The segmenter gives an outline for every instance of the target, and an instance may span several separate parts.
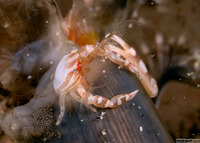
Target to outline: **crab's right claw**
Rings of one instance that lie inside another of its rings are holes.
[[[108,100],[107,101],[105,105],[105,108],[113,108],[118,107],[125,103],[129,101],[137,94],[139,90],[136,90],[128,94],[122,94],[114,96],[112,99]]]

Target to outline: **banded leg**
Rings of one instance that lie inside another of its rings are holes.
[[[156,82],[154,78],[149,74],[147,69],[143,61],[142,60],[133,48],[128,45],[123,39],[116,35],[114,35],[110,37],[113,40],[117,43],[121,45],[122,48],[118,47],[113,44],[108,44],[101,47],[104,47],[104,55],[105,55],[113,62],[122,66],[123,66],[127,67],[130,71],[137,75],[138,78],[143,85],[150,97],[154,97],[157,95],[158,91],[157,83]]]
[[[59,125],[61,122],[63,118],[65,111],[65,94],[61,94],[59,98],[60,112],[59,116],[57,120],[56,125]]]
[[[113,108],[118,107],[125,103],[129,101],[137,94],[138,90],[136,90],[132,92],[127,94],[123,94],[117,95],[110,99],[107,98],[102,96],[97,95],[93,95],[93,94],[89,92],[85,92],[87,91],[82,87],[78,88],[77,90],[79,94],[84,100],[87,104],[97,106],[95,107],[106,108]]]

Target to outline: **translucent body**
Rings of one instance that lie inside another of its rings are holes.
[[[91,57],[89,56],[93,55],[94,51],[96,54],[96,50],[92,50],[91,52],[89,49],[88,51],[86,47],[83,52],[79,54],[79,50],[75,49],[73,50],[62,58],[57,67],[55,72],[54,83],[54,87],[55,91],[59,94],[60,114],[56,123],[58,126],[61,122],[65,112],[65,97],[66,95],[70,95],[76,100],[80,102],[83,102],[86,106],[91,105],[102,108],[112,108],[117,107],[128,101],[134,97],[138,91],[138,90],[135,91],[128,94],[126,94],[118,95],[109,100],[108,98],[101,96],[97,95],[93,95],[88,91],[84,90],[86,89],[84,88],[89,86],[87,81],[84,76],[82,66],[87,68],[87,62]],[[97,110],[90,106],[90,107],[93,111]]]
[[[97,47],[93,46],[92,48],[87,47],[83,47],[79,49],[74,49],[63,57],[56,68],[54,80],[54,87],[55,91],[59,94],[60,114],[56,123],[58,126],[61,122],[65,112],[65,95],[71,95],[76,101],[83,102],[86,106],[91,105],[102,108],[112,108],[120,106],[124,103],[132,99],[136,94],[139,91],[137,90],[130,93],[126,94],[117,95],[110,100],[102,96],[94,95],[85,89],[86,87],[90,87],[84,75],[84,71],[85,73],[87,67],[97,54],[97,56],[103,56],[108,58],[115,63],[125,67],[133,73],[137,75],[138,79],[140,80],[144,87],[151,97],[155,97],[157,95],[158,91],[157,85],[155,80],[149,75],[146,67],[143,62],[137,54],[135,50],[131,47],[121,38],[113,33],[102,41]],[[90,107],[94,112],[96,110],[90,106]],[[133,20],[129,23],[134,22]]]

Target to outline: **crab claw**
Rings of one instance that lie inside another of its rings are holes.
[[[80,88],[78,91],[79,95],[83,97],[84,101],[90,105],[93,105],[97,107],[104,108],[115,108],[120,106],[125,103],[129,101],[137,94],[139,90],[136,90],[132,92],[127,94],[123,94],[117,95],[110,99],[107,98],[99,95],[93,95],[93,94],[89,92],[85,92],[85,90],[84,89],[80,90]]]

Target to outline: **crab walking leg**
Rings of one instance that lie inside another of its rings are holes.
[[[89,109],[94,112],[98,111],[93,107],[85,102],[82,97],[78,95],[79,94],[72,92],[74,93],[71,93],[72,98],[81,103],[83,103],[83,105],[84,105]]]
[[[150,74],[141,73],[136,75],[139,77],[137,78],[139,79],[146,90],[150,97],[153,97],[157,96],[158,90],[157,84],[154,78],[149,75]],[[128,67],[130,71],[134,72],[135,70],[135,66],[131,64],[129,64],[129,67]]]
[[[61,94],[59,98],[60,112],[59,116],[57,120],[56,125],[59,125],[61,122],[63,118],[65,111],[65,94]]]
[[[97,95],[93,95],[93,94],[89,92],[85,92],[87,91],[82,87],[78,88],[77,90],[79,94],[84,100],[87,104],[97,106],[95,107],[106,108],[113,108],[118,107],[125,103],[129,101],[136,95],[139,90],[136,90],[132,92],[127,94],[123,94],[117,95],[110,99],[107,98],[102,96]]]
[[[96,99],[96,101],[92,104],[98,107],[105,108],[113,108],[118,107],[125,103],[129,101],[136,95],[139,90],[136,90],[132,92],[127,94],[123,94],[117,95],[110,99],[100,96],[97,95],[93,97],[97,98]],[[101,102],[101,98],[105,98],[105,101],[107,102]]]
[[[150,97],[154,97],[157,95],[158,91],[157,83],[156,82],[154,78],[149,74],[148,75],[148,71],[144,63],[141,59],[137,54],[135,50],[128,45],[125,41],[118,36],[116,35],[114,35],[110,38],[112,39],[116,42],[120,44],[123,48],[123,49],[120,48],[110,44],[108,46],[107,44],[106,54],[109,58],[111,60],[115,63],[120,65],[125,66],[132,72],[136,74],[139,80],[140,80]]]

